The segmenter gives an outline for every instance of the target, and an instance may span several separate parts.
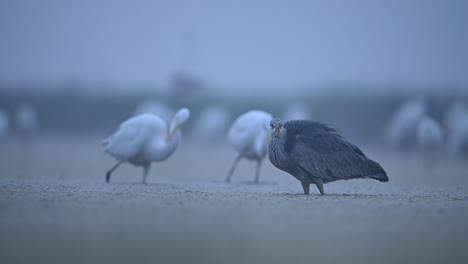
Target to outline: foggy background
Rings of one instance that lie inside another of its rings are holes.
[[[132,90],[146,88],[152,90],[166,85],[168,76],[177,70],[189,70],[210,82],[209,89],[232,93],[243,93],[253,89],[264,94],[283,94],[301,90],[313,91],[322,90],[331,85],[362,86],[372,90],[389,90],[392,85],[413,86],[423,89],[464,89],[468,83],[468,32],[466,28],[468,3],[464,1],[369,1],[217,1],[213,0],[191,1],[54,1],[7,1],[0,2],[0,80],[4,89],[15,84],[41,85],[45,88],[71,89],[65,83],[76,82],[98,91],[103,88]]]
[[[204,106],[215,103],[226,105],[236,115],[253,108],[271,111],[276,117],[290,104],[299,100],[309,106],[314,119],[330,123],[349,136],[378,139],[390,115],[404,100],[420,97],[430,100],[430,114],[440,118],[450,102],[455,98],[465,97],[468,89],[468,37],[466,12],[468,5],[465,1],[211,1],[1,1],[0,6],[0,107],[10,113],[22,102],[29,102],[37,109],[42,131],[64,131],[84,134],[102,130],[110,131],[131,114],[136,105],[146,98],[153,98],[175,107],[188,106],[195,114]]]

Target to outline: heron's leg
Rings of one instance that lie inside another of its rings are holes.
[[[107,170],[106,177],[106,182],[108,183],[110,179],[111,173],[120,166],[123,162],[121,161],[119,162],[115,165],[108,171]]]
[[[151,162],[150,164],[144,165],[143,170],[143,179],[142,183],[145,184],[146,184],[146,179],[148,175],[151,165]]]
[[[322,178],[318,178],[315,183],[320,192],[321,196],[322,195],[326,194],[324,193],[323,180]]]
[[[230,180],[234,171],[237,166],[239,161],[240,161],[241,157],[241,155],[238,155],[233,164],[230,170],[226,179],[226,182],[230,182]]]
[[[260,167],[261,169],[262,160],[260,159],[261,160],[257,160],[257,164],[255,178],[254,183],[257,184],[259,183]]]
[[[309,191],[310,183],[305,182],[301,182],[304,192],[305,195],[309,195]]]

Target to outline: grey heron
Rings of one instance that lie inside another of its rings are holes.
[[[309,188],[311,183],[315,184],[322,195],[325,194],[323,184],[340,180],[347,180],[357,178],[369,178],[384,182],[388,181],[387,175],[383,168],[376,162],[370,159],[357,147],[342,137],[333,129],[324,124],[317,122],[305,120],[295,120],[289,121],[283,124],[280,119],[275,118],[270,123],[272,130],[272,137],[269,148],[269,158],[272,164],[279,169],[289,173],[301,182],[305,194],[309,194]]]

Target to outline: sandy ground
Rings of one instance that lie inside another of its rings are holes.
[[[252,184],[255,163],[249,162],[241,163],[230,184],[223,181],[235,155],[227,146],[201,147],[184,143],[168,161],[152,165],[148,185],[141,185],[142,170],[126,164],[114,173],[110,184],[104,183],[105,171],[113,165],[114,161],[102,153],[98,139],[42,138],[29,146],[16,142],[0,142],[0,263],[132,263],[136,261],[151,263],[322,263],[326,262],[405,263],[468,263],[468,164],[459,161],[443,160],[436,169],[426,170],[417,157],[387,154],[374,149],[364,149],[369,156],[380,162],[389,173],[390,183],[382,183],[371,180],[358,180],[332,183],[325,186],[326,196],[320,196],[311,185],[312,195],[304,196],[299,182],[292,177],[277,170],[266,159],[261,174],[261,185]]]

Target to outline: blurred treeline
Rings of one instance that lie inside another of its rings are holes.
[[[93,92],[76,89],[47,90],[43,89],[0,89],[0,108],[12,113],[17,106],[24,102],[29,102],[36,108],[39,117],[41,133],[59,133],[84,136],[111,132],[124,120],[132,116],[136,105],[146,99],[155,99],[175,108],[188,107],[191,111],[194,118],[203,107],[216,104],[226,106],[230,111],[233,117],[251,109],[257,109],[269,111],[275,116],[280,116],[287,106],[295,102],[302,102],[307,104],[314,119],[331,125],[339,130],[344,135],[355,140],[371,142],[380,142],[383,138],[389,118],[399,105],[408,99],[423,98],[428,102],[430,115],[441,121],[448,106],[454,99],[467,99],[466,95],[462,95],[455,93],[416,92],[410,89],[406,92],[402,89],[389,89],[385,92],[350,88],[348,89],[334,89],[326,90],[279,96],[274,94],[256,93],[254,88],[250,94],[231,96],[225,96],[221,93],[211,94],[207,93],[184,96],[172,96],[160,94],[146,90],[126,90],[114,93],[109,90],[99,90]],[[192,118],[188,128],[196,121]]]

